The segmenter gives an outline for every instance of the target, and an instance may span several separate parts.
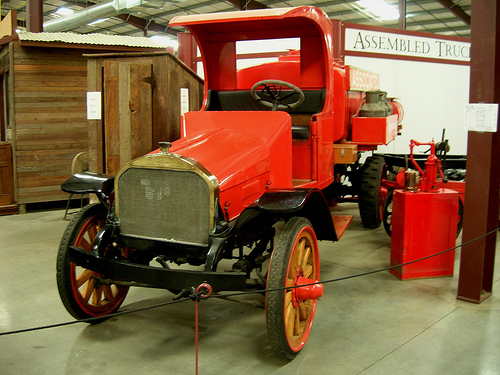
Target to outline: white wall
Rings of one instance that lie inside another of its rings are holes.
[[[410,138],[422,142],[437,141],[441,140],[443,128],[447,130],[444,138],[449,139],[451,149],[449,154],[458,155],[467,154],[467,133],[464,128],[464,120],[465,106],[469,101],[469,78],[470,66],[448,64],[349,56],[345,56],[345,64],[374,72],[380,74],[380,88],[388,93],[390,97],[397,97],[404,108],[405,112],[402,135],[397,137],[396,141],[386,146],[379,147],[378,152],[403,154],[409,152]],[[417,152],[423,151],[428,148],[420,147]]]
[[[254,40],[236,41],[236,52],[239,57],[237,60],[237,70],[257,65],[278,61],[278,57],[252,58],[244,58],[241,55],[273,52],[285,54],[290,50],[300,50],[300,38],[283,38],[279,39]],[[204,78],[203,64],[200,61],[197,65],[197,73],[200,77]],[[201,57],[201,53],[198,47],[196,56]]]

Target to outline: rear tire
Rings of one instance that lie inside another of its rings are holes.
[[[363,166],[361,179],[360,190],[358,199],[360,214],[363,226],[367,228],[377,228],[381,225],[382,221],[384,203],[388,193],[387,188],[382,185],[382,180],[387,178],[387,167],[384,158],[381,156],[372,156],[367,158]]]
[[[392,234],[392,224],[393,202],[393,197],[394,189],[390,189],[384,203],[383,212],[383,225],[386,232],[390,237]]]
[[[456,237],[458,238],[462,230],[463,226],[463,217],[464,205],[461,197],[459,197],[459,209],[458,213],[459,217],[459,221],[457,226],[457,230]]]

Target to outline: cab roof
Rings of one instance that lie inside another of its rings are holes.
[[[281,8],[215,13],[195,15],[186,15],[174,17],[170,22],[168,26],[184,26],[195,34],[211,35],[213,40],[214,34],[219,34],[217,39],[234,40],[277,38],[285,37],[291,34],[299,36],[302,29],[306,33],[312,33],[311,26],[315,29],[315,33],[326,34],[331,34],[331,22],[326,14],[318,8],[310,6],[301,7]]]
[[[184,26],[193,34],[200,49],[203,63],[205,83],[205,98],[207,98],[207,90],[238,90],[237,75],[237,56],[236,43],[243,41],[290,38],[300,38],[300,77],[296,77],[301,84],[300,88],[307,88],[314,89],[328,87],[331,83],[329,67],[333,66],[333,53],[332,49],[333,29],[332,23],[326,14],[318,8],[310,6],[256,10],[179,16],[171,19],[170,26]]]

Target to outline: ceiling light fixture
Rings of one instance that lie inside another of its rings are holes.
[[[109,18],[101,18],[103,19],[98,19],[94,21],[87,24],[89,26],[93,26],[99,23],[109,20]]]
[[[399,10],[393,6],[387,3],[383,0],[358,0],[359,6],[363,7],[366,11],[371,13],[379,19],[382,20],[394,20],[400,18]]]
[[[170,38],[159,35],[154,35],[149,38],[167,47],[173,47],[175,51],[176,50],[178,49],[178,45],[179,45],[178,41],[175,39],[170,39]]]
[[[62,7],[56,10],[55,13],[62,16],[65,16],[73,14],[75,12],[71,9]]]

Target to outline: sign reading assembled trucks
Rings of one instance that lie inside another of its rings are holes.
[[[466,63],[470,62],[470,42],[461,41],[449,39],[429,37],[395,33],[383,32],[371,30],[346,27],[345,32],[345,50],[347,55],[350,52],[359,52],[373,54],[381,54],[402,56],[410,58],[424,58],[442,60],[448,60]]]

